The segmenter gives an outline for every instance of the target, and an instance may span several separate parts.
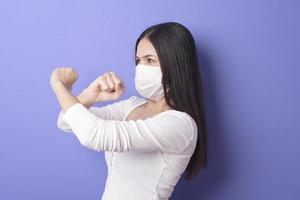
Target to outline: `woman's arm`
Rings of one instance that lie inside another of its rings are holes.
[[[192,120],[185,113],[159,114],[145,120],[128,121],[112,120],[106,120],[102,119],[90,111],[78,101],[64,85],[65,84],[56,84],[53,88],[64,113],[62,120],[67,123],[82,145],[87,147],[96,151],[124,152],[125,151],[162,151],[170,153],[178,153],[184,150],[194,138],[196,127]]]
[[[86,107],[90,111],[94,114],[103,119],[115,119],[122,120],[123,116],[123,111],[126,110],[125,105],[126,99],[115,103],[100,107],[91,107],[94,102],[98,102],[117,99],[124,93],[125,86],[122,80],[113,72],[104,73],[91,83],[88,88],[84,89],[77,97],[77,98],[72,95],[70,91],[75,81],[77,80],[78,74],[73,68],[61,67],[63,68],[57,68],[52,72],[50,80],[51,85],[56,95],[58,101],[62,109],[59,114],[57,122],[57,126],[62,130],[66,132],[72,132],[72,129],[62,120],[63,116],[67,109],[75,103],[79,103]]]
[[[70,91],[72,88],[72,86],[76,81],[78,77],[78,73],[74,69],[70,67],[62,67],[54,69],[51,75],[50,79],[50,83],[56,95],[58,101],[61,107],[63,112],[65,112],[71,106],[76,103],[80,103],[88,109],[94,102],[98,102],[117,99],[124,94],[125,86],[123,82],[114,72],[105,73],[100,76],[90,84],[88,88],[84,90],[78,97],[78,99],[72,95]]]
[[[133,96],[127,99],[121,100],[120,101],[105,105],[100,107],[94,106],[87,106],[83,103],[86,101],[82,101],[77,95],[77,98],[81,103],[83,105],[92,113],[96,115],[98,117],[102,119],[109,120],[123,120],[124,116],[129,108],[131,108],[131,102],[135,100],[136,96]],[[63,120],[63,117],[65,113],[61,110],[59,114],[58,113],[57,123],[57,127],[61,130],[65,132],[72,132],[72,130],[70,126]]]
[[[63,117],[63,119],[71,128],[82,145],[94,150],[97,151],[123,152],[128,151],[144,151],[148,152],[155,151],[161,151],[171,153],[180,153],[187,147],[196,136],[197,127],[194,121],[186,113],[172,112],[159,114],[153,117],[142,120],[131,120],[127,121],[111,120],[105,120],[98,117],[87,109],[80,103],[76,103],[68,109]]]
[[[120,152],[127,151],[162,151],[172,153],[178,153],[183,151],[191,142],[196,136],[197,127],[195,123],[186,113],[167,113],[159,114],[153,117],[142,120],[118,121],[120,120],[105,120],[97,116],[80,103],[78,99],[72,95],[70,91],[78,76],[74,70],[62,68],[55,70],[51,77],[51,84],[56,95],[58,101],[64,113],[63,120],[70,126],[82,145],[97,151],[116,151]],[[122,94],[122,90],[116,89],[117,93],[114,96]]]
[[[74,96],[72,94],[66,87],[62,82],[58,81],[53,84],[52,83],[52,87],[58,101],[63,112],[66,112],[68,108],[77,103],[80,103],[80,101]]]

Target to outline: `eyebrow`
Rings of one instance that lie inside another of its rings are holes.
[[[143,57],[143,58],[150,57],[150,56],[155,57],[154,55],[148,54],[144,56]],[[136,58],[139,58],[137,55]]]

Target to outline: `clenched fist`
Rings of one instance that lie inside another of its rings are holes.
[[[55,85],[56,84],[60,82],[64,84],[66,88],[68,88],[70,91],[72,88],[72,86],[76,81],[78,77],[78,74],[73,68],[69,67],[60,67],[54,69],[51,75],[50,82],[51,86],[54,87]]]
[[[97,102],[107,101],[111,100],[115,100],[119,98],[124,94],[125,88],[124,82],[113,72],[109,72],[105,73],[92,82],[87,88],[83,90],[79,96],[80,99],[84,102],[88,102],[88,104],[91,104]]]

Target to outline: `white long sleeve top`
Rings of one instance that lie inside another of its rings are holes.
[[[168,110],[146,119],[130,120],[126,121],[128,114],[137,107],[147,102],[149,100],[135,96],[131,97],[105,106],[87,108],[81,104],[77,103],[68,108],[66,112],[60,111],[57,122],[58,128],[66,132],[72,132],[78,139],[81,144],[90,149],[97,151],[105,151],[105,156],[108,172],[104,191],[101,200],[166,200],[170,198],[175,186],[185,169],[193,153],[196,146],[197,136],[197,127],[195,122],[191,116],[184,112],[175,110]]]

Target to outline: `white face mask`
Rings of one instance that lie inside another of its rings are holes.
[[[139,65],[136,65],[135,76],[135,87],[137,91],[138,91],[140,95],[147,99],[158,101],[162,99],[164,97],[163,86],[161,82],[162,78],[162,75],[161,70],[159,66],[153,66],[141,64],[137,64]]]

